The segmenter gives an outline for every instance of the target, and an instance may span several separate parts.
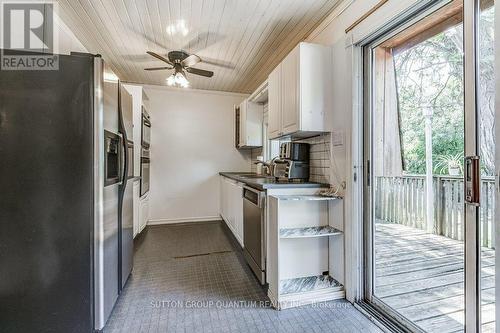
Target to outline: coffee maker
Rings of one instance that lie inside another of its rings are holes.
[[[309,181],[309,166],[310,168],[309,159],[309,144],[307,143],[286,142],[280,145],[280,158],[275,160],[274,174],[273,175],[277,180],[286,181]]]

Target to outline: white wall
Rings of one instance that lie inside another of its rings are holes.
[[[144,86],[150,100],[149,111],[152,123],[151,138],[151,176],[150,199],[150,223],[161,223],[195,221],[219,218],[219,171],[250,171],[251,165],[249,152],[240,152],[234,148],[234,124],[233,105],[241,102],[247,95],[196,90],[173,89],[159,86]]]

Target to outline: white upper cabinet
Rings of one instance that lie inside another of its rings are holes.
[[[288,135],[298,137],[304,137],[315,133],[326,132],[325,120],[327,112],[330,112],[332,104],[332,51],[330,47],[311,43],[299,43],[285,58],[270,75],[268,79],[269,103],[269,117],[268,136],[272,139]]]
[[[263,108],[263,105],[251,102],[246,98],[239,106],[239,117],[235,118],[238,120],[236,126],[239,127],[237,147],[239,148],[256,147],[261,147],[262,145]]]
[[[281,130],[283,135],[296,132],[300,130],[300,126],[299,89],[299,53],[300,49],[297,47],[291,51],[282,62],[282,71],[281,75],[282,81],[281,87],[282,103],[282,113]]]
[[[281,133],[281,88],[281,64],[279,64],[271,73],[268,78],[268,138],[274,138],[279,137]]]

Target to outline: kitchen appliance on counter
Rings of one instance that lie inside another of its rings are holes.
[[[310,146],[308,143],[287,142],[280,144],[280,160],[288,160],[304,162],[309,162],[309,158]]]
[[[261,284],[265,284],[265,260],[266,248],[265,239],[266,241],[265,210],[266,192],[257,190],[248,186],[244,186],[243,191],[243,232],[244,256],[248,264]]]
[[[310,166],[309,162],[286,160],[277,159],[274,163],[275,163],[274,170],[274,176],[277,180],[284,181],[309,181],[309,170]]]
[[[140,178],[141,176],[140,185],[140,195],[141,197],[145,195],[149,192],[150,184],[150,146],[151,126],[151,122],[150,117],[144,107],[142,107],[142,130],[141,135],[142,139],[141,146],[141,163]]]
[[[309,160],[309,143],[303,143],[287,142],[280,145],[280,158],[274,160],[273,176],[278,180],[297,181],[308,181],[309,177],[309,171],[310,167]]]
[[[126,174],[129,169],[126,146],[128,133],[120,122],[129,119],[119,101],[119,81],[106,79],[115,76],[100,56],[78,53],[58,56],[59,70],[2,71],[0,78],[0,136],[2,161],[0,187],[7,190],[0,201],[0,219],[3,223],[0,262],[0,320],[3,330],[14,332],[36,332],[41,330],[57,332],[89,332],[102,330],[112,310],[132,266],[132,253],[129,249],[133,238],[126,232],[127,198]]]

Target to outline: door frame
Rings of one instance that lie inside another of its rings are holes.
[[[479,156],[479,142],[477,138],[479,122],[478,120],[477,95],[476,86],[478,85],[477,66],[476,59],[478,59],[477,54],[476,38],[479,10],[479,0],[464,0],[463,21],[464,55],[464,115],[465,119],[464,130],[464,156]],[[480,309],[481,298],[479,280],[480,271],[479,222],[479,207],[464,203],[464,220],[465,230],[464,243],[465,261],[464,265],[465,283],[465,332],[480,332],[480,328],[481,322],[480,317],[481,307]]]
[[[376,310],[380,311],[391,320],[411,331],[422,331],[420,328],[373,296],[373,242],[372,203],[373,193],[370,185],[372,134],[371,104],[372,100],[371,74],[368,69],[372,68],[372,51],[378,44],[412,25],[439,8],[448,4],[451,0],[436,0],[423,3],[408,9],[409,14],[394,23],[382,27],[370,37],[366,38],[355,45],[359,53],[361,89],[358,101],[363,104],[358,110],[361,116],[357,124],[358,132],[362,146],[358,151],[362,165],[354,168],[363,168],[359,188],[363,198],[358,202],[358,206],[362,206],[363,216],[360,230],[361,242],[361,255],[360,262],[363,268],[360,273],[361,289],[358,294],[358,301],[365,302]],[[476,61],[477,57],[476,36],[479,11],[479,0],[464,0],[463,19],[464,47],[464,93],[465,143],[464,152],[465,156],[475,156],[479,154],[479,147],[477,138],[478,128],[476,99],[477,71]],[[465,241],[464,239],[465,317],[464,327],[466,332],[479,332],[481,323],[480,317],[481,307],[480,280],[479,276],[480,272],[479,221],[478,206],[464,204]],[[497,175],[500,189],[500,168],[497,167]],[[500,68],[500,61],[497,60],[497,68]],[[500,31],[498,21],[496,31]],[[496,228],[497,236],[500,231]],[[500,111],[498,103],[496,108]],[[500,153],[496,159],[500,159]]]

